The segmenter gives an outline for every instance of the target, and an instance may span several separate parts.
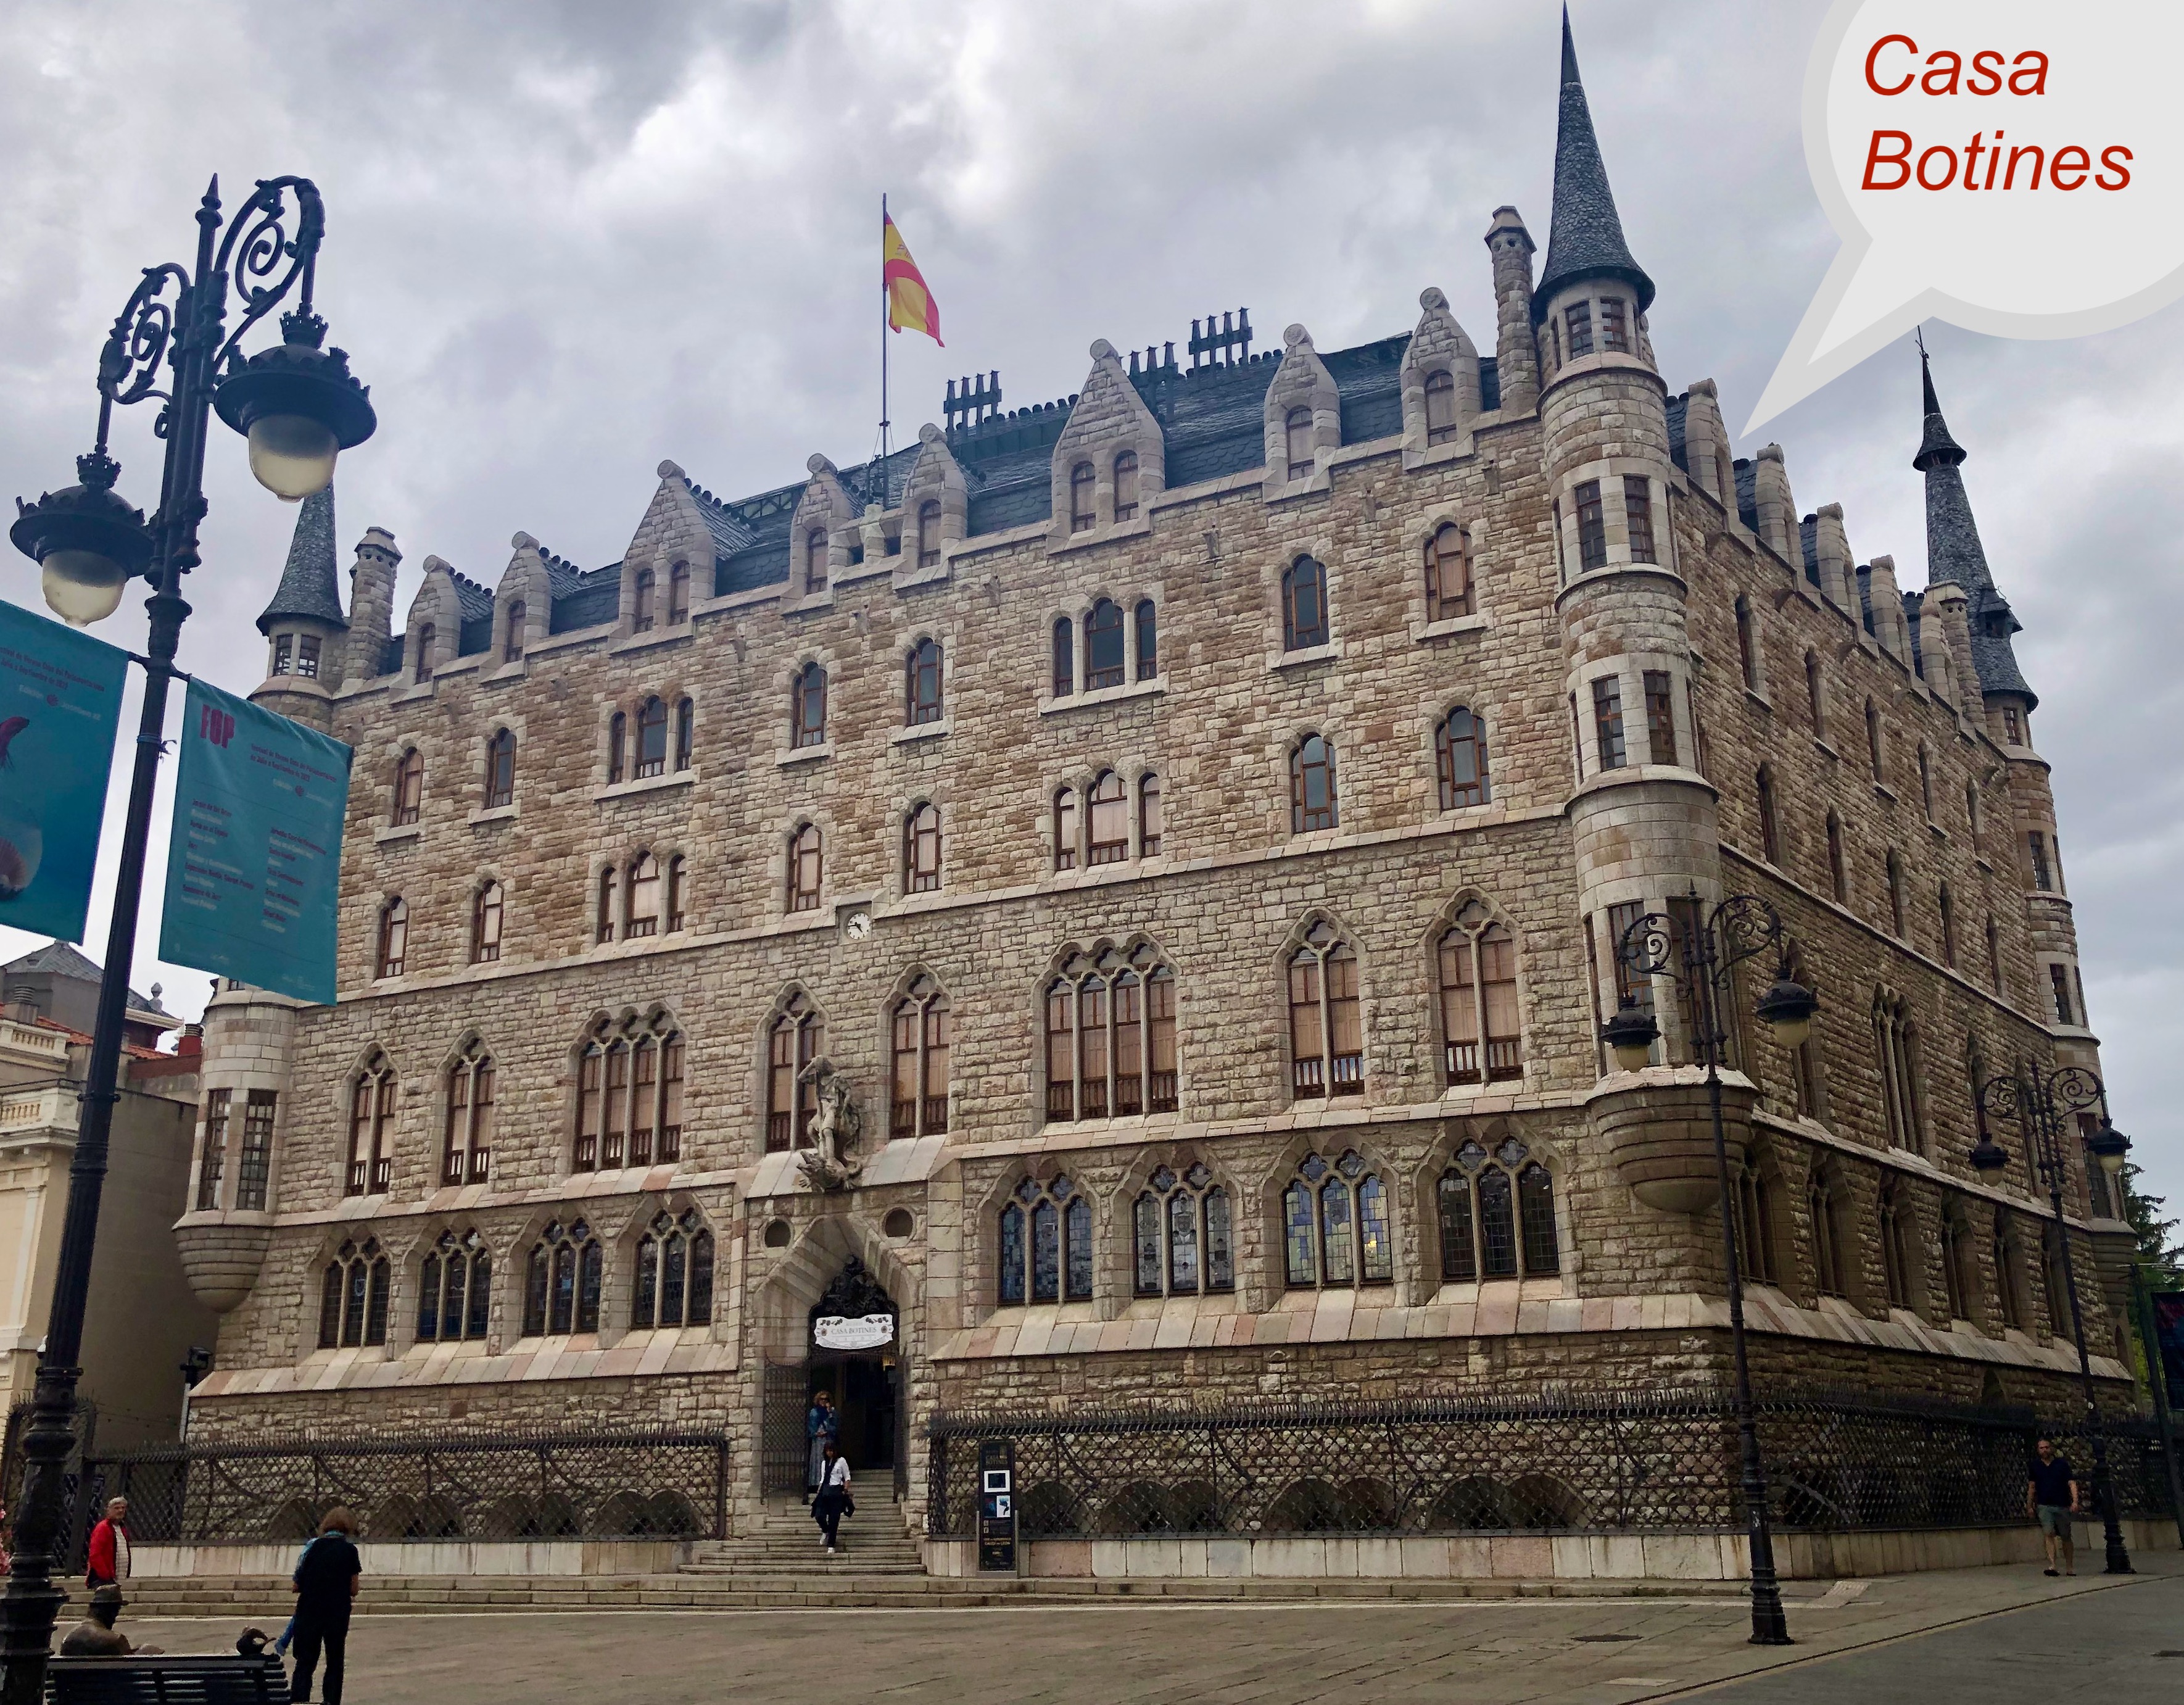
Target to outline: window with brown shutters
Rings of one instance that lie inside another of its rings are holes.
[[[488,742],[485,805],[488,810],[505,807],[513,804],[516,739],[512,731],[504,728],[497,731]]]
[[[495,1092],[495,1067],[491,1056],[475,1039],[466,1043],[446,1078],[446,1113],[442,1178],[443,1185],[482,1183],[488,1176],[493,1136]]]
[[[1284,422],[1284,436],[1287,479],[1294,481],[1309,477],[1315,470],[1312,410],[1307,407],[1295,407],[1287,411]]]
[[[822,833],[816,824],[805,822],[790,833],[788,844],[786,894],[786,909],[792,913],[816,910],[820,904],[823,872]]]
[[[678,561],[672,566],[670,571],[666,620],[670,625],[680,625],[689,621],[690,583],[690,571],[687,563]]]
[[[488,963],[499,961],[501,956],[504,902],[504,887],[499,882],[489,880],[478,887],[473,897],[471,924],[471,957],[472,963]]]
[[[797,750],[822,745],[826,740],[827,680],[826,670],[816,661],[805,664],[798,672],[792,687],[791,748]]]
[[[1309,555],[1299,558],[1284,572],[1282,582],[1284,649],[1291,651],[1315,648],[1330,643],[1326,576],[1322,564]]]
[[[1457,437],[1458,429],[1456,384],[1452,374],[1446,369],[1436,369],[1426,377],[1424,391],[1428,444],[1432,445],[1450,442]]]
[[[1607,566],[1607,540],[1600,482],[1596,480],[1581,482],[1574,491],[1579,536],[1580,572],[1587,572]]]
[[[391,1180],[391,1146],[398,1085],[395,1073],[383,1053],[375,1050],[351,1084],[348,1149],[343,1194],[350,1196],[385,1193]]]
[[[1632,563],[1651,563],[1657,561],[1650,482],[1643,476],[1626,476],[1624,480],[1625,517]]]
[[[424,764],[421,749],[412,746],[404,751],[395,766],[392,823],[395,827],[416,824],[420,821]]]
[[[1591,304],[1588,302],[1580,302],[1569,305],[1565,310],[1564,320],[1567,330],[1568,359],[1574,360],[1594,353]]]
[[[916,516],[917,566],[922,569],[939,566],[941,559],[941,505],[937,499],[928,499],[921,503]]]
[[[1665,671],[1647,671],[1641,674],[1647,722],[1649,761],[1657,765],[1674,766],[1679,762],[1673,704],[1672,677]]]
[[[1088,864],[1094,866],[1124,861],[1129,857],[1129,815],[1128,790],[1120,775],[1110,770],[1097,777],[1088,794]]]
[[[769,1024],[766,1093],[766,1149],[772,1153],[810,1146],[810,1128],[816,1108],[816,1088],[803,1078],[806,1068],[825,1051],[825,1021],[801,991],[790,995]]]
[[[804,591],[808,595],[825,591],[828,583],[828,541],[827,531],[822,527],[814,527],[807,531],[805,545]]]
[[[1325,921],[1312,925],[1303,943],[1291,955],[1288,968],[1293,1096],[1302,1100],[1363,1093],[1362,1012],[1357,955]]]
[[[913,808],[904,822],[904,892],[914,894],[938,891],[941,886],[941,837],[939,809],[929,801]]]
[[[1046,987],[1046,1115],[1050,1121],[1066,1122],[1170,1112],[1177,1109],[1176,1006],[1173,972],[1148,945],[1124,953],[1111,950],[1096,956],[1074,956]]]
[[[1334,749],[1323,736],[1312,733],[1301,740],[1291,754],[1292,833],[1303,833],[1335,827],[1339,818]]]
[[[1090,461],[1080,461],[1072,466],[1069,484],[1071,531],[1078,532],[1091,530],[1096,524],[1096,471]]]
[[[1435,621],[1470,616],[1474,608],[1469,540],[1464,530],[1452,523],[1445,523],[1437,529],[1424,548],[1424,572],[1428,621]]]
[[[1474,900],[1440,937],[1437,951],[1444,1050],[1444,1082],[1450,1086],[1522,1078],[1524,1064],[1513,937],[1505,925],[1493,919],[1485,906]]]
[[[649,632],[655,624],[656,582],[653,571],[648,568],[638,570],[634,577],[632,610],[632,632],[637,633]]]
[[[905,658],[905,726],[922,726],[939,721],[943,715],[943,655],[940,645],[930,638],[921,638]]]
[[[397,895],[386,900],[380,909],[376,951],[376,977],[382,978],[398,977],[405,972],[409,910],[405,900]]]
[[[1482,720],[1466,706],[1454,706],[1435,726],[1435,751],[1440,807],[1444,811],[1486,804],[1490,797],[1486,739]]]
[[[949,999],[931,978],[920,975],[892,1011],[892,1067],[889,1128],[890,1139],[944,1134],[948,1128],[949,1093],[949,1057],[953,1029]]]
[[[1139,458],[1134,451],[1126,449],[1117,454],[1112,465],[1115,521],[1120,522],[1134,519],[1137,515],[1139,501]]]

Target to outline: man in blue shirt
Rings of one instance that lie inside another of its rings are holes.
[[[2036,1518],[2042,1532],[2048,1576],[2056,1576],[2059,1548],[2064,1573],[2075,1576],[2075,1550],[2072,1518],[2080,1506],[2079,1487],[2068,1459],[2057,1453],[2053,1440],[2044,1436],[2037,1440],[2036,1458],[2030,1470],[2027,1500],[2028,1514]]]

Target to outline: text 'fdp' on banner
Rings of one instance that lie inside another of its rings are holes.
[[[120,649],[7,603],[0,602],[0,923],[70,941],[82,942],[129,655]]]
[[[335,997],[339,866],[352,749],[312,729],[194,680],[187,692],[170,847],[160,957],[313,1003],[331,1004]]]

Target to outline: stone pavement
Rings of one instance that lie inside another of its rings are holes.
[[[1322,1705],[1336,1697],[1487,1705],[1538,1701],[1627,1705],[1700,1689],[1741,1705],[1855,1697],[1859,1702],[2091,1699],[2111,1705],[2176,1697],[2184,1660],[2152,1655],[2184,1644],[2184,1560],[2160,1552],[2136,1577],[2048,1580],[2028,1566],[1848,1581],[1791,1604],[1791,1648],[1752,1648],[1743,1603],[1714,1599],[1305,1603],[1220,1606],[1124,1603],[1036,1609],[370,1616],[354,1625],[348,1695],[359,1705],[526,1705],[641,1692],[648,1705],[733,1699],[741,1705],[871,1697],[966,1705],[1084,1701],[1117,1705]],[[233,1619],[128,1619],[130,1633],[179,1652],[225,1650],[239,1626]]]

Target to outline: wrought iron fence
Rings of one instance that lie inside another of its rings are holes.
[[[294,1438],[259,1443],[168,1446],[91,1456],[82,1465],[68,1527],[70,1568],[81,1568],[89,1529],[110,1497],[130,1499],[129,1531],[136,1543],[285,1541],[306,1539],[334,1505],[349,1507],[365,1541],[721,1538],[726,1535],[729,1441],[725,1433],[505,1432],[419,1435],[386,1440]]]
[[[1362,1405],[1013,1418],[942,1415],[930,1426],[929,1531],[950,1536],[972,1534],[977,1513],[977,1440],[1012,1440],[1018,1529],[1024,1537],[1178,1533],[1267,1536],[1324,1533],[1743,1530],[1735,1413],[1727,1391],[1706,1391],[1588,1399]],[[1769,1398],[1758,1415],[1776,1525],[1820,1530],[2008,1524],[2024,1520],[2027,1463],[2042,1427],[2031,1410],[1978,1410],[1851,1395],[1812,1394]],[[2108,1424],[2109,1454],[2123,1513],[2164,1514],[2170,1496],[2152,1424],[2131,1418]],[[2089,1483],[2092,1455],[2078,1423],[2050,1431]]]

